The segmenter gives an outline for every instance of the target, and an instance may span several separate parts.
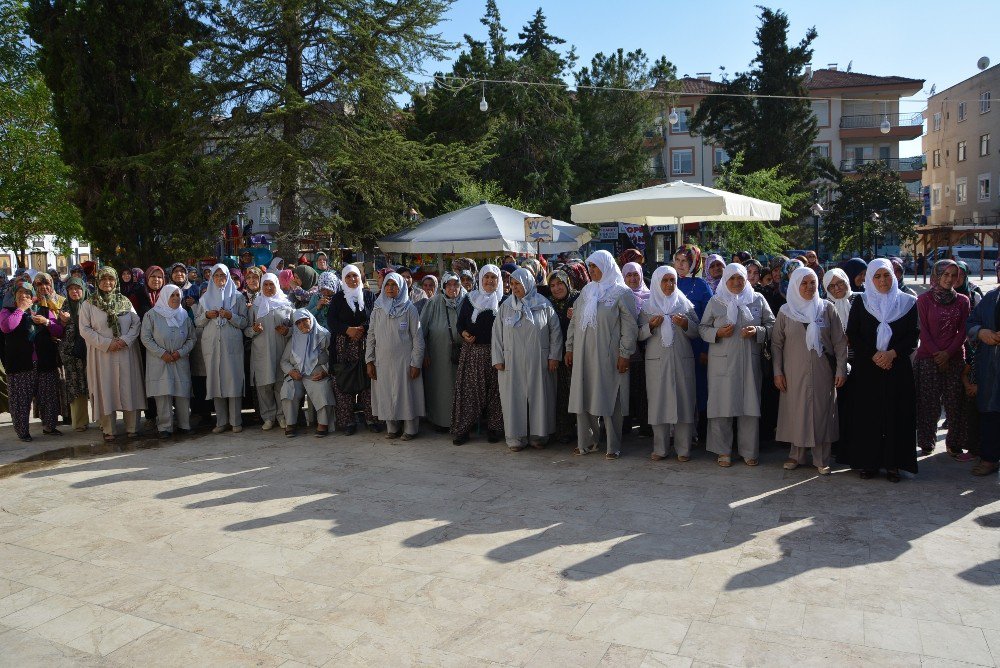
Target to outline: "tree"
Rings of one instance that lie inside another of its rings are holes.
[[[230,187],[225,173],[217,170],[218,157],[206,149],[211,132],[209,98],[192,68],[208,32],[180,0],[120,0],[112,4],[95,0],[28,0],[30,35],[39,45],[40,68],[53,95],[55,121],[62,139],[62,152],[75,184],[74,200],[80,207],[85,234],[102,257],[140,266],[171,255],[189,256],[204,252],[242,198],[242,191]]]
[[[796,46],[788,45],[789,20],[785,12],[761,8],[760,25],[756,32],[757,53],[749,71],[741,73],[724,83],[721,91],[725,96],[710,96],[700,104],[691,121],[691,132],[699,134],[708,142],[723,146],[730,156],[742,151],[745,156],[744,169],[749,172],[776,167],[782,175],[796,177],[802,190],[807,190],[809,182],[816,177],[821,166],[814,158],[813,143],[817,135],[817,121],[812,113],[805,85],[804,67],[812,61],[812,43],[817,35],[815,28],[810,28]]]
[[[581,68],[575,75],[577,89],[575,105],[580,121],[582,144],[580,155],[574,162],[575,180],[573,201],[584,201],[640,187],[649,179],[648,153],[643,150],[644,134],[652,128],[657,115],[664,116],[663,97],[651,97],[646,90],[655,89],[660,93],[676,88],[676,67],[663,57],[651,66],[645,53],[641,50],[626,53],[621,48],[608,56],[598,53],[592,60],[590,66]],[[618,90],[598,90],[602,88],[613,88]]]
[[[902,240],[914,237],[916,224],[920,211],[920,203],[912,198],[897,173],[882,162],[876,161],[862,165],[858,168],[856,177],[844,176],[838,181],[835,196],[823,221],[823,236],[825,244],[839,253],[857,248],[862,256],[871,256],[879,238],[891,235],[897,236]]]
[[[798,181],[794,177],[781,175],[777,166],[745,173],[743,152],[736,154],[722,169],[720,176],[716,179],[715,186],[720,189],[776,203],[781,205],[781,222],[760,221],[719,222],[713,224],[719,244],[730,251],[749,250],[765,253],[781,253],[787,248],[787,237],[796,230],[796,226],[789,223],[797,217],[796,208],[806,200],[808,194],[798,190]]]
[[[57,245],[67,247],[72,239],[81,233],[79,212],[69,199],[69,170],[60,157],[60,139],[52,118],[51,96],[37,68],[35,47],[27,39],[23,2],[9,2],[0,6],[0,222],[0,248],[12,249],[19,254],[19,263],[23,268],[29,265],[24,253],[30,239],[48,234],[55,235]]]
[[[390,96],[412,87],[406,73],[418,70],[423,57],[439,57],[449,45],[434,30],[449,2],[440,0],[234,0],[213,2],[207,18],[216,29],[216,42],[207,68],[213,82],[221,89],[224,106],[234,106],[235,112],[222,141],[232,170],[249,185],[263,185],[279,203],[280,240],[289,243],[300,235],[318,231],[350,240],[370,237],[398,226],[409,204],[430,204],[442,183],[461,177],[478,162],[470,146],[442,146],[431,136],[408,139],[404,134],[411,117],[397,108]]]

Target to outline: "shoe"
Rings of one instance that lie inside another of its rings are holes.
[[[690,456],[681,455],[677,455],[677,461],[681,463],[684,463],[690,461]]]
[[[726,468],[731,467],[732,463],[731,461],[731,457],[727,455],[719,455],[717,458],[717,463],[720,467],[724,467]]]
[[[395,439],[400,437],[401,433],[402,432],[393,432],[387,431],[386,434],[385,438],[388,439]]]
[[[965,462],[971,461],[977,458],[976,456],[969,452],[963,452],[955,455],[956,461]]]
[[[78,427],[74,428],[75,433],[76,432],[83,432],[87,431],[88,428],[86,427]]]
[[[865,480],[873,478],[878,474],[878,470],[866,470],[861,471],[859,475],[860,479],[865,479]]]
[[[525,445],[519,445],[515,446],[508,446],[509,450],[512,452],[519,452],[523,450],[528,446]]]
[[[981,460],[980,462],[974,466],[971,470],[972,475],[979,476],[986,476],[997,472],[1000,467],[1000,463],[993,463]]]
[[[817,470],[820,476],[827,476],[831,474],[831,468],[828,466],[825,466],[821,467],[817,467]]]
[[[797,469],[799,465],[797,461],[793,459],[787,459],[783,464],[783,469],[788,470],[793,470]]]
[[[166,431],[160,431],[157,435],[159,439],[163,440],[168,439],[173,435],[170,432]]]
[[[282,429],[286,429],[287,425],[286,426],[286,421],[283,416],[279,416],[277,419],[277,423],[280,428]]]
[[[275,426],[275,422],[272,420],[265,420],[262,425],[262,427],[261,427],[263,431],[267,431],[271,430]]]
[[[368,424],[368,428],[369,432],[374,433],[378,433],[382,432],[384,428],[382,424],[377,422],[373,422]]]
[[[460,446],[468,442],[469,438],[469,434],[467,433],[456,435],[452,442],[456,446]]]
[[[758,466],[759,462],[757,459],[751,458],[750,459],[746,459],[744,460],[746,465],[751,467],[755,467]]]
[[[32,442],[34,438],[32,438],[29,433],[28,435],[18,437],[20,441],[25,442]]]
[[[417,435],[418,434],[415,434],[403,433],[401,437],[402,442],[403,441],[410,441],[415,439]]]
[[[487,434],[488,438],[487,439],[489,443],[496,443],[501,440],[500,435],[497,431],[488,430]]]
[[[898,470],[889,470],[886,474],[886,478],[889,482],[896,483],[901,482],[901,476]]]
[[[607,460],[616,460],[621,457],[620,456],[620,452],[606,453],[605,458]]]
[[[61,436],[64,434],[58,428],[54,428],[51,430],[44,430],[44,428],[42,432],[44,435]]]
[[[126,438],[133,439],[139,438],[140,434],[137,432],[132,432],[134,433],[128,433]]]
[[[350,436],[356,433],[357,426],[356,424],[352,424],[348,426],[343,430],[344,435]]]
[[[286,438],[292,438],[296,436],[296,430],[293,426],[293,428],[285,428],[284,430],[284,434]]]
[[[933,447],[929,448],[921,448],[921,454],[925,456],[933,453]]]
[[[582,450],[579,445],[574,449],[573,454],[576,456],[583,456],[588,454],[597,452],[599,447],[595,444],[593,444]]]
[[[240,433],[243,431],[243,427],[241,425],[237,425],[232,427],[232,432],[235,433]]]
[[[219,434],[223,433],[226,429],[226,426],[217,426],[212,429],[212,433],[215,434]]]
[[[650,457],[651,461],[660,461],[666,459],[666,456],[655,453],[652,453]]]
[[[192,430],[188,428],[189,429],[181,428],[177,428],[175,432],[179,435],[185,435],[190,434]]]
[[[323,438],[327,436],[329,432],[329,428],[321,430],[318,427],[315,432],[315,437],[318,438]]]

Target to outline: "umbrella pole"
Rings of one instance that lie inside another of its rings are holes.
[[[437,263],[439,275],[443,277],[444,271],[444,261],[442,253],[437,253]]]

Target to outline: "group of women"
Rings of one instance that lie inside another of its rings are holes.
[[[87,429],[87,399],[107,441],[115,437],[115,415],[122,412],[127,434],[137,435],[143,409],[161,437],[191,429],[191,413],[215,414],[214,433],[242,431],[243,399],[249,395],[267,431],[277,426],[294,437],[302,410],[319,437],[335,429],[351,435],[360,425],[406,441],[417,437],[422,418],[462,446],[477,432],[514,450],[545,447],[550,439],[572,444],[578,456],[602,450],[608,460],[620,457],[622,437],[634,427],[652,438],[652,460],[689,460],[700,437],[721,467],[730,467],[737,456],[749,467],[759,464],[760,432],[772,411],[774,438],[791,445],[786,470],[809,464],[827,475],[835,458],[871,478],[883,471],[891,482],[917,470],[916,448],[931,452],[942,406],[948,423],[947,451],[960,460],[979,458],[975,474],[997,471],[999,414],[997,290],[974,303],[960,265],[946,260],[935,264],[931,289],[918,298],[901,288],[894,262],[852,260],[822,276],[801,261],[778,258],[766,269],[746,252],[727,263],[718,255],[707,256],[702,277],[700,249],[685,245],[646,282],[638,252],[616,259],[604,250],[546,271],[536,259],[477,267],[472,260],[459,257],[442,277],[424,276],[417,285],[406,269],[379,271],[377,292],[367,290],[361,268],[348,264],[338,275],[322,256],[311,265],[230,268],[223,263],[199,272],[183,264],[129,271],[126,283],[109,266],[95,271],[91,283],[72,275],[59,296],[48,273],[18,279],[6,289],[0,321],[11,408],[18,437],[27,441],[30,406],[36,402],[45,434],[58,435],[57,417],[70,414],[74,429]]]

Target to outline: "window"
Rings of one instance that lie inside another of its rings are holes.
[[[956,204],[963,204],[967,203],[967,178],[963,177],[963,178],[956,179]]]
[[[690,175],[694,173],[693,162],[693,149],[672,149],[671,156],[672,167],[671,172],[675,175]]]
[[[931,203],[932,209],[938,209],[941,205],[941,184],[933,184],[931,188]]]
[[[713,153],[713,167],[714,171],[719,172],[722,168],[730,159],[730,157],[725,149],[721,147],[715,147]]]
[[[978,202],[988,202],[991,198],[991,174],[982,174],[978,176]]]
[[[816,119],[819,127],[830,127],[830,104],[829,100],[813,100],[811,103],[812,112]]]
[[[986,91],[980,94],[980,113],[982,114],[986,113],[990,111],[991,95],[990,91]]]
[[[957,160],[960,162],[966,160],[966,141],[958,142],[957,149]]]
[[[985,156],[989,154],[990,133],[987,133],[980,136],[979,141],[979,156]]]
[[[941,152],[939,149],[935,149],[932,153],[932,167],[937,168],[941,166]]]
[[[934,132],[941,131],[941,113],[939,112],[934,114],[933,113],[932,122],[932,128]]]
[[[678,123],[670,125],[670,132],[673,134],[679,134],[688,133],[689,129],[688,124],[689,117],[692,111],[692,107],[676,107],[674,110],[678,117]]]
[[[275,223],[274,216],[274,206],[260,206],[258,220],[259,224],[264,225],[269,225]]]
[[[958,103],[958,121],[961,122],[966,119],[967,107],[967,103],[963,101]]]
[[[879,160],[887,163],[890,159],[890,146],[879,146]]]
[[[825,158],[830,158],[830,143],[818,143],[812,145],[813,151],[815,156]]]

